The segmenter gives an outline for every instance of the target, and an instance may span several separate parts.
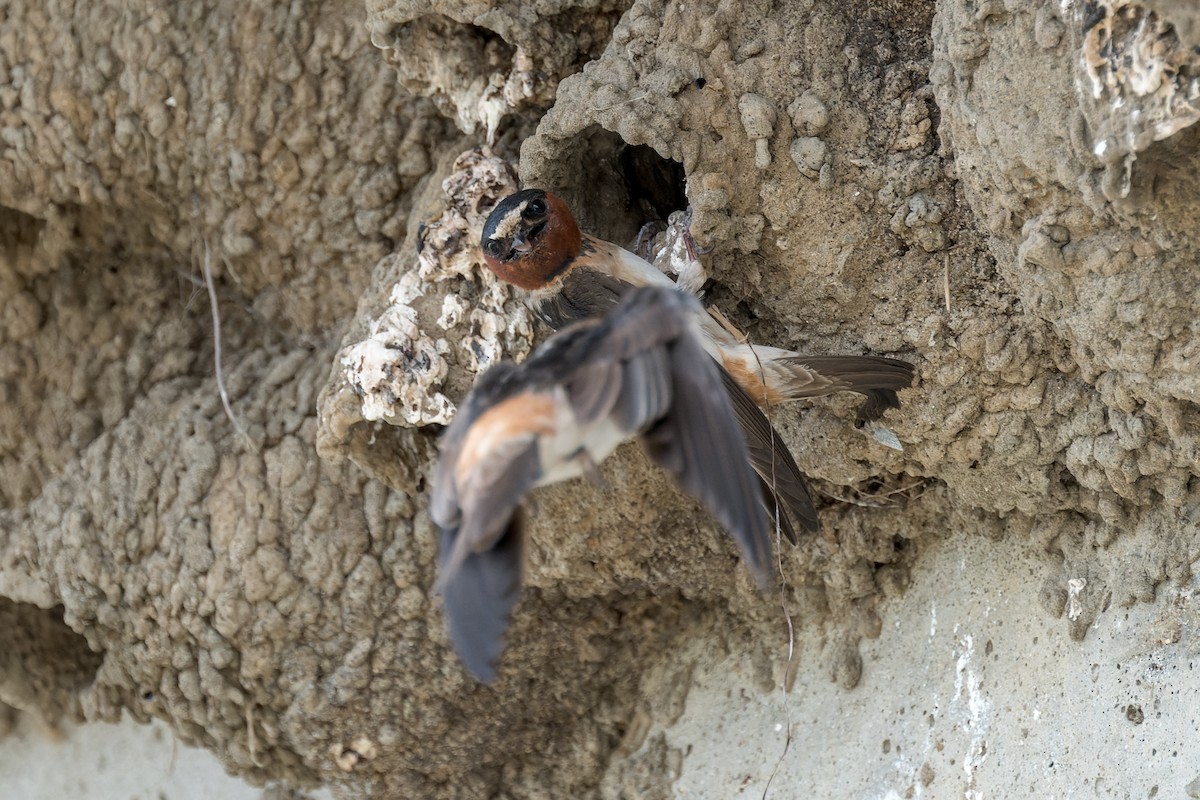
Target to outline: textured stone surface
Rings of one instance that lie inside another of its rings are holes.
[[[1165,631],[1137,652],[1170,665],[1180,698],[1194,697],[1188,617],[1200,526],[1200,311],[1194,287],[1197,151],[1194,48],[1199,16],[1188,3],[732,3],[370,3],[13,5],[0,38],[0,612],[0,702],[55,718],[161,720],[250,781],[329,786],[342,797],[640,797],[760,795],[792,726],[784,773],[813,776],[809,794],[975,792],[1040,775],[984,753],[1017,745],[1024,722],[975,712],[1080,691],[1087,662],[1128,660],[1121,619]],[[905,447],[896,453],[854,427],[847,397],[771,413],[818,492],[823,532],[781,552],[781,590],[759,596],[721,533],[630,446],[602,467],[610,492],[574,483],[537,492],[527,588],[497,686],[473,686],[450,653],[432,582],[434,543],[423,496],[439,430],[479,369],[500,354],[522,357],[541,333],[515,293],[480,267],[477,230],[494,201],[522,183],[560,190],[590,232],[632,244],[642,224],[689,206],[710,277],[705,296],[756,341],[810,351],[890,353],[917,363],[919,380],[885,421]],[[1008,598],[1006,620],[1041,647],[1023,689],[976,681],[990,606],[954,601],[957,631],[926,641],[892,632],[930,624],[921,597],[938,588]],[[819,779],[804,759],[836,764],[836,735],[820,733],[843,702],[905,752],[859,780]],[[1104,684],[1150,750],[1169,751],[1178,718],[1157,726],[1153,699]],[[1086,745],[1045,725],[1033,738],[1064,775],[1074,767],[1054,747],[1125,752],[1098,705]],[[936,689],[899,717],[870,709],[893,696],[885,678],[925,669]],[[241,435],[223,411],[214,369],[214,331],[201,268],[207,244],[221,316],[222,372]],[[952,741],[957,764],[912,744],[925,711]],[[1105,773],[1106,785],[1141,794],[1141,775]],[[788,686],[802,715],[777,719]]]
[[[602,50],[617,19],[628,6],[628,0],[542,0],[533,4],[516,0],[456,0],[432,3],[427,0],[367,0],[367,27],[373,42],[384,51],[402,86],[417,95],[428,97],[467,134],[482,128],[490,141],[503,119],[523,112],[532,119],[552,104],[560,81]]]

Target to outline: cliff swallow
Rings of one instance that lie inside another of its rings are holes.
[[[859,424],[878,418],[887,409],[900,407],[896,391],[912,384],[913,365],[895,359],[871,356],[810,356],[775,347],[753,345],[739,338],[697,305],[695,310],[705,349],[719,364],[736,415],[742,427],[768,508],[774,515],[777,495],[805,528],[814,531],[818,528],[816,513],[797,464],[760,408],[782,402],[824,396],[843,389],[856,392],[866,397],[859,411]],[[481,245],[486,264],[499,278],[529,292],[532,308],[554,329],[607,312],[634,286],[673,286],[672,280],[640,257],[616,245],[581,232],[571,210],[559,196],[541,189],[528,189],[508,196],[497,204],[483,226]],[[796,535],[785,513],[777,516],[784,532],[793,543]]]
[[[607,315],[572,324],[551,337],[521,364],[499,363],[480,376],[442,438],[441,455],[432,488],[430,514],[439,529],[439,575],[435,588],[442,593],[452,642],[467,669],[481,681],[491,681],[520,586],[523,560],[520,500],[532,489],[592,472],[621,442],[638,437],[652,461],[668,471],[682,490],[703,502],[736,541],[760,585],[767,586],[772,551],[771,528],[743,438],[719,370],[705,350],[698,326],[699,302],[674,288],[657,286],[631,289]]]

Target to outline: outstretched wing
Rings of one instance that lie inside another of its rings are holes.
[[[760,484],[763,503],[768,516],[772,523],[777,523],[780,531],[785,538],[793,545],[799,543],[795,528],[792,522],[791,516],[780,502],[769,481],[759,474],[758,479]]]
[[[653,460],[672,474],[681,488],[704,503],[735,539],[760,585],[768,586],[772,550],[769,525],[761,495],[762,487],[751,466],[746,445],[732,411],[716,365],[693,334],[678,339],[671,352],[672,407],[644,436],[648,452]]]
[[[608,418],[623,432],[630,434],[639,432],[664,414],[672,402],[669,349],[690,326],[691,302],[675,289],[641,288],[631,290],[617,309],[600,323],[586,328],[586,339],[580,339],[571,373],[563,378],[573,413],[579,424],[590,426]]]
[[[682,489],[705,504],[737,542],[759,584],[765,587],[769,582],[772,547],[769,524],[762,499],[762,484],[754,474],[746,444],[732,410],[716,364],[703,348],[694,332],[688,328],[669,346],[670,406],[644,433],[643,438],[649,457],[670,473]]]
[[[814,532],[819,529],[818,517],[800,470],[781,435],[773,427],[761,408],[732,375],[718,366],[723,384],[729,396],[734,414],[745,437],[751,464],[760,477],[769,514],[774,518],[779,497],[805,529]],[[781,508],[778,515],[784,532],[791,543],[796,544],[795,531],[786,519],[786,515]]]
[[[615,311],[589,331],[589,339],[580,345],[578,365],[565,384],[576,419],[582,424],[595,424],[606,420],[623,433],[641,432],[650,458],[671,474],[681,489],[702,502],[737,541],[753,573],[763,586],[768,582],[771,547],[768,521],[762,498],[763,488],[750,465],[750,457],[720,377],[721,370],[701,345],[696,324],[700,306],[673,286],[631,288]]]

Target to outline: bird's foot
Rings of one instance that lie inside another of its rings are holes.
[[[652,262],[654,258],[654,238],[667,229],[667,224],[660,220],[654,220],[644,224],[639,231],[634,244],[634,253],[648,262]]]

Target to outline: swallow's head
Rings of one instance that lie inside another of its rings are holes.
[[[484,225],[481,240],[481,248],[488,267],[501,279],[527,290],[542,288],[565,269],[581,250],[581,233],[569,208],[556,194],[540,189],[527,189],[504,198],[496,205]]]

